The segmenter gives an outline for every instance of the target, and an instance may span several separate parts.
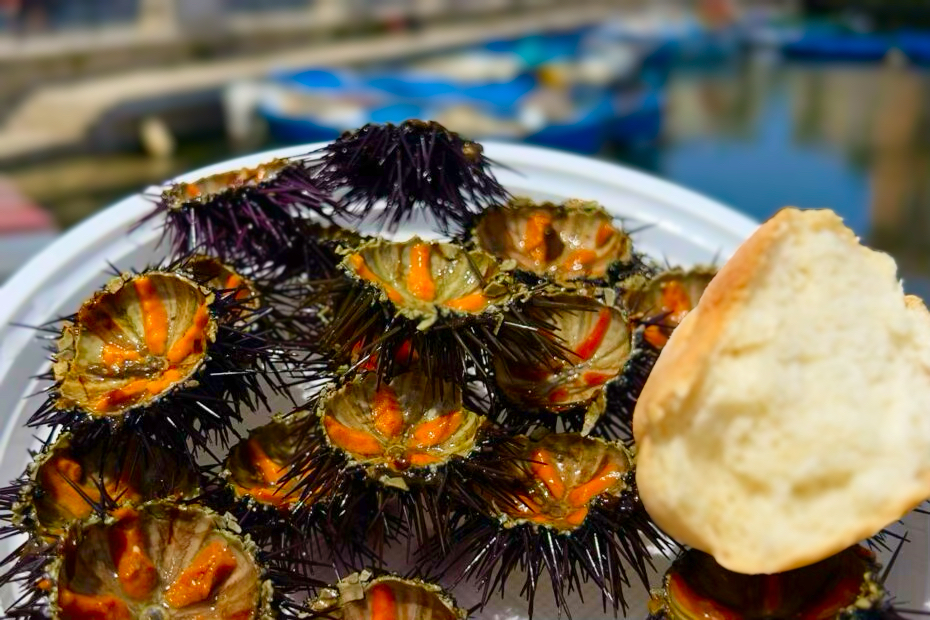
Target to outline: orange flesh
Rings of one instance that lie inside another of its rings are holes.
[[[168,361],[172,364],[177,364],[181,362],[197,349],[202,349],[202,340],[204,336],[204,331],[209,321],[210,316],[206,304],[201,304],[196,311],[192,324],[185,332],[169,349],[167,355]]]
[[[666,327],[675,328],[692,308],[690,298],[683,284],[674,280],[663,284],[661,297],[662,313],[667,315],[664,320]],[[649,343],[658,348],[664,347],[668,340],[667,330],[663,330],[663,326],[651,325],[644,330],[644,337]]]
[[[178,609],[207,600],[213,590],[230,576],[237,566],[237,559],[224,542],[214,541],[198,552],[189,566],[183,570],[165,592],[165,601],[170,607]]]
[[[331,441],[339,447],[351,453],[366,456],[373,456],[382,454],[382,448],[379,442],[373,435],[347,427],[328,414],[323,419],[324,428]]]
[[[150,380],[142,379],[134,381],[123,387],[110,391],[95,403],[94,410],[103,412],[108,411],[132,401],[147,391],[151,395],[159,394],[181,378],[181,373],[175,369],[167,369],[159,378]]]
[[[368,593],[370,602],[371,616],[371,620],[397,620],[397,607],[395,597],[393,592],[387,584],[381,583],[372,587]]]
[[[435,297],[435,287],[430,268],[430,245],[425,243],[413,244],[410,250],[410,267],[407,276],[407,289],[416,297],[424,301],[433,301]]]
[[[572,272],[583,272],[587,271],[587,267],[597,259],[597,255],[594,251],[586,249],[578,249],[569,254],[563,264],[563,269]]]
[[[596,475],[589,481],[573,489],[568,496],[568,500],[569,504],[576,507],[580,507],[585,505],[598,495],[606,491],[622,479],[623,473],[614,463],[606,463]]]
[[[184,188],[184,192],[187,196],[191,198],[195,198],[201,195],[201,191],[199,187],[195,184],[185,184]]]
[[[130,620],[131,616],[127,605],[115,597],[107,595],[86,595],[73,592],[63,588],[59,590],[58,603],[60,610],[60,619],[65,620]]]
[[[108,366],[120,366],[129,361],[136,361],[141,358],[140,354],[136,351],[125,349],[115,344],[107,343],[103,345],[101,352],[101,358],[104,364]]]
[[[436,446],[446,441],[462,425],[462,411],[453,411],[420,424],[413,430],[413,434],[407,443],[408,447],[424,449]]]
[[[615,233],[616,232],[613,226],[606,222],[602,222],[597,230],[595,242],[597,247],[601,247],[606,244]]]
[[[683,284],[674,280],[664,284],[662,288],[662,298],[663,312],[667,312],[671,315],[669,318],[673,319],[677,324],[692,308],[690,297]]]
[[[249,292],[248,288],[244,286],[244,280],[236,274],[230,274],[227,278],[223,289],[230,290],[235,290],[234,299],[239,300],[245,299],[249,296]]]
[[[164,355],[168,333],[168,319],[166,310],[158,295],[155,287],[148,277],[139,277],[134,282],[135,289],[140,301],[142,311],[146,345],[150,353],[154,355]]]
[[[602,385],[608,381],[613,375],[603,373],[591,372],[585,372],[582,377],[584,384],[589,387],[593,387]]]
[[[578,346],[575,352],[582,360],[589,360],[597,351],[601,345],[609,327],[611,322],[611,312],[609,308],[602,308],[599,313],[597,321],[592,331]]]
[[[476,312],[484,309],[488,303],[488,299],[484,294],[479,292],[448,301],[444,304],[451,309],[467,312]]]
[[[564,519],[568,524],[575,526],[581,525],[584,521],[587,515],[589,510],[587,506],[584,506],[566,516]]]
[[[565,492],[565,487],[560,474],[553,462],[552,456],[546,451],[542,449],[536,449],[531,457],[530,468],[535,478],[543,482],[552,496],[557,500],[561,500]]]
[[[563,403],[569,398],[568,389],[561,387],[551,391],[549,397],[549,402],[554,404]]]
[[[98,400],[94,407],[96,411],[109,411],[133,400],[145,392],[149,384],[149,380],[141,379],[132,382],[123,387],[111,391]]]
[[[96,489],[92,487],[85,489],[79,484],[83,473],[82,467],[78,462],[63,456],[54,457],[42,467],[42,489],[51,495],[56,505],[77,518],[82,518],[92,513],[92,507],[79,491],[70,484],[69,480],[86,492],[89,498],[95,501],[99,501],[99,495],[95,494]]]
[[[281,466],[276,463],[269,457],[255,438],[251,438],[247,441],[246,445],[251,463],[256,465],[266,483],[270,485],[276,485],[288,470],[287,466]]]
[[[552,221],[549,214],[542,212],[538,212],[531,215],[527,220],[526,226],[522,240],[523,250],[528,253],[537,264],[541,264],[546,262],[546,246],[545,239],[546,233],[550,226]]]
[[[145,551],[144,547],[145,543],[143,534],[139,526],[138,517],[130,517],[121,521],[113,527],[109,534],[111,554],[117,573],[117,578],[125,594],[134,599],[141,599],[150,594],[158,580],[157,570]]]
[[[358,254],[353,254],[349,259],[351,265],[356,272],[361,278],[376,284],[382,286],[390,300],[395,303],[401,303],[403,298],[398,291],[383,281],[369,269],[362,256]]]
[[[668,594],[672,604],[673,612],[684,612],[685,616],[697,620],[740,620],[743,615],[735,613],[721,605],[702,597],[692,590],[676,572],[670,577],[667,587]]]
[[[392,388],[385,384],[378,388],[374,395],[371,409],[374,425],[378,432],[388,438],[396,437],[404,428],[404,417],[396,395]]]
[[[414,453],[409,455],[409,461],[412,466],[417,467],[422,467],[441,462],[441,458],[424,453]]]

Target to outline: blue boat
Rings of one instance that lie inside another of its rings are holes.
[[[608,142],[635,144],[654,141],[662,130],[662,94],[655,88],[638,83],[628,74],[637,67],[614,48],[599,56],[582,46],[588,30],[492,42],[475,50],[455,52],[447,57],[469,60],[471,54],[490,69],[507,68],[502,71],[461,71],[462,65],[450,65],[444,73],[441,56],[417,64],[355,71],[318,68],[272,75],[262,85],[257,109],[276,142],[296,143],[336,139],[340,134],[369,122],[398,122],[411,118],[434,119],[472,138],[520,141],[587,154],[598,152]]]

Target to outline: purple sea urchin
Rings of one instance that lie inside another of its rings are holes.
[[[504,205],[493,206],[477,216],[469,236],[477,246],[501,260],[514,260],[519,271],[529,276],[565,285],[587,281],[606,282],[612,272],[622,272],[628,275],[635,271],[650,271],[634,252],[631,237],[614,224],[614,218],[596,202],[577,200],[570,200],[560,205],[549,203],[538,204],[527,198],[516,198]]]
[[[559,421],[566,428],[587,433],[593,430],[611,437],[630,437],[633,407],[651,369],[654,357],[635,344],[641,341],[633,337],[629,320],[622,310],[588,295],[550,291],[537,293],[522,306],[523,314],[534,324],[545,325],[544,334],[565,350],[561,356],[535,362],[515,363],[506,357],[496,356],[494,360],[495,382],[507,401],[508,424],[520,428],[522,423],[538,421],[554,429]]]
[[[116,447],[84,442],[68,433],[64,433],[36,455],[23,477],[0,493],[0,516],[9,523],[6,532],[20,531],[45,539],[57,538],[73,522],[95,514],[104,515],[124,505],[164,497],[190,498],[200,493],[197,476],[184,459],[157,447],[140,450],[136,439],[130,435]]]
[[[347,208],[361,219],[371,216],[391,231],[413,218],[418,210],[427,212],[443,232],[465,225],[469,219],[483,208],[507,198],[507,192],[493,176],[491,163],[483,153],[481,145],[468,141],[434,121],[409,120],[399,124],[369,124],[356,131],[343,134],[339,139],[321,150],[322,159],[317,165],[318,179],[327,187],[335,191],[346,189],[342,198]]]
[[[477,250],[470,251],[453,244],[423,241],[416,237],[405,242],[369,241],[352,251],[340,265],[347,277],[332,284],[338,288],[330,313],[332,317],[322,341],[324,350],[333,350],[336,358],[342,360],[358,358],[357,364],[374,366],[381,377],[391,377],[415,362],[428,376],[463,384],[469,367],[476,368],[485,376],[489,371],[489,355],[498,354],[518,360],[558,353],[560,348],[541,334],[538,327],[523,322],[516,308],[516,299],[525,294],[525,289],[515,283],[490,255]],[[504,327],[508,329],[506,340],[498,336]]]
[[[464,407],[461,388],[449,383],[437,383],[419,371],[411,371],[380,382],[374,373],[361,374],[339,388],[332,388],[321,395],[315,416],[308,419],[305,439],[294,467],[299,484],[311,495],[318,489],[326,489],[330,494],[332,506],[345,516],[345,526],[353,528],[363,521],[375,548],[407,531],[422,542],[433,531],[442,536],[455,505],[471,503],[467,480],[471,472],[471,455],[485,450],[494,433],[484,417]],[[343,535],[350,538],[354,533],[350,530]]]
[[[173,254],[181,256],[195,252],[205,252],[229,261],[244,259],[257,263],[275,260],[313,237],[312,225],[307,218],[314,215],[328,220],[338,206],[328,191],[323,190],[313,178],[307,162],[301,159],[277,159],[253,168],[220,173],[189,183],[177,183],[164,190],[155,209],[146,219],[165,217],[165,237],[169,239]]]
[[[219,296],[180,274],[152,271],[114,278],[99,292],[86,301],[72,318],[64,322],[55,352],[51,378],[55,379],[45,402],[29,421],[32,426],[50,425],[105,437],[129,428],[144,447],[151,442],[184,452],[191,441],[195,448],[205,447],[211,436],[223,441],[240,417],[241,406],[252,408],[265,401],[266,378],[272,379],[271,389],[282,389],[271,364],[276,351],[259,335],[237,328],[229,314],[231,308],[241,312],[242,306],[231,296]]]
[[[396,575],[386,574],[376,576],[369,571],[363,571],[348,576],[323,591],[309,606],[309,617],[314,619],[341,620],[466,620],[468,612],[457,607],[454,600],[440,586],[415,579],[406,579]]]
[[[527,574],[520,591],[529,603],[529,614],[532,618],[535,593],[547,574],[559,612],[571,616],[570,594],[589,579],[601,589],[605,607],[625,608],[624,590],[634,574],[647,586],[647,571],[651,562],[647,542],[663,550],[666,545],[636,496],[631,456],[622,445],[575,434],[553,433],[536,440],[520,436],[497,448],[505,452],[498,461],[511,467],[510,483],[502,490],[500,478],[491,484],[474,479],[474,492],[488,498],[484,517],[465,511],[459,513],[451,532],[453,551],[440,565],[451,571],[456,561],[466,561],[462,576],[476,582],[486,603],[495,592],[503,593],[511,573],[520,568]],[[435,546],[427,548],[424,555],[437,558]],[[501,494],[510,494],[504,502]]]
[[[864,547],[856,546],[810,566],[775,575],[743,575],[729,571],[719,566],[710,555],[694,550],[685,551],[667,572],[662,589],[654,591],[650,605],[650,620],[695,620],[710,617],[737,620],[776,618],[791,620],[821,619],[828,620],[889,620],[902,617],[889,606],[881,581],[880,572],[874,555]]]
[[[697,267],[687,270],[676,268],[660,273],[641,286],[630,289],[625,294],[625,304],[629,308],[634,324],[645,326],[643,336],[646,342],[659,350],[663,348],[669,337],[680,322],[697,304],[707,286],[716,274],[716,269],[708,267]]]

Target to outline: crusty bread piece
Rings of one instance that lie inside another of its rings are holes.
[[[680,542],[711,553],[724,568],[750,574],[779,572],[814,563],[880,531],[930,496],[930,315],[921,300],[904,295],[890,256],[864,248],[832,211],[784,209],[757,230],[718,273],[698,304],[672,335],[647,382],[634,413],[634,432],[638,447],[637,482],[644,505],[660,527]]]

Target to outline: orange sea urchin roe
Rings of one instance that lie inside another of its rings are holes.
[[[188,357],[192,353],[196,351],[199,346],[202,351],[205,329],[209,322],[210,316],[206,304],[201,304],[198,308],[194,316],[192,324],[178,340],[172,345],[167,354],[168,361],[172,364],[178,364]]]
[[[367,265],[363,257],[359,254],[354,254],[349,257],[350,264],[359,277],[382,287],[390,300],[394,303],[401,303],[403,298],[397,290],[388,284],[382,281]]]
[[[383,450],[376,437],[366,432],[353,429],[343,424],[330,415],[324,415],[323,420],[324,428],[331,441],[339,447],[351,453],[362,456],[373,456],[382,454]]]
[[[375,585],[369,590],[368,595],[371,607],[371,620],[398,620],[396,599],[393,592],[388,584],[381,583]]]
[[[164,355],[168,334],[168,318],[166,309],[151,279],[145,276],[134,279],[134,286],[140,302],[142,311],[144,332],[146,345],[150,353],[154,355]]]
[[[430,259],[431,249],[428,243],[417,243],[411,247],[409,256],[410,266],[407,275],[407,288],[414,296],[423,301],[432,301],[435,297],[435,285],[433,281],[430,266]]]
[[[74,518],[83,518],[90,515],[93,510],[92,504],[100,501],[100,490],[95,481],[82,482],[83,468],[78,462],[66,456],[56,455],[40,467],[40,480],[42,489],[51,496],[57,508]],[[142,496],[133,488],[129,479],[130,467],[124,467],[120,479],[113,481],[105,481],[104,488],[111,499],[123,502],[136,501]]]
[[[131,620],[131,614],[126,604],[114,596],[104,595],[85,595],[63,588],[58,592],[58,604],[60,611],[59,617],[63,620]]]
[[[281,506],[295,502],[299,499],[296,494],[290,492],[296,484],[296,480],[282,485],[281,480],[289,470],[288,465],[280,465],[269,457],[257,439],[252,437],[245,444],[249,462],[255,466],[263,481],[263,486],[256,486],[248,488],[239,487],[239,491],[244,494],[250,495],[259,501],[276,506]]]
[[[546,235],[552,223],[552,218],[548,213],[542,212],[536,212],[528,217],[522,240],[522,248],[524,252],[528,253],[537,264],[542,266],[546,261]]]
[[[101,359],[106,366],[115,367],[119,367],[123,365],[128,361],[137,361],[141,359],[141,355],[136,351],[130,349],[126,349],[115,344],[109,343],[105,343],[101,350]]]
[[[143,599],[151,593],[158,581],[158,573],[152,561],[146,553],[144,536],[139,523],[138,514],[132,510],[124,510],[122,519],[109,531],[110,548],[118,579],[124,593],[129,597],[135,599]]]
[[[199,551],[192,561],[178,576],[165,592],[165,601],[171,608],[180,609],[207,600],[216,587],[228,578],[237,567],[237,560],[226,544],[220,541],[214,541]]]
[[[652,325],[646,327],[644,337],[649,343],[658,348],[664,347],[668,340],[668,336],[664,328],[677,326],[693,307],[688,293],[683,284],[676,279],[662,284],[662,306],[661,313],[665,315],[662,326]]]
[[[386,384],[382,384],[375,392],[371,407],[374,425],[377,431],[387,438],[393,438],[403,431],[404,423],[404,416],[394,390]]]

